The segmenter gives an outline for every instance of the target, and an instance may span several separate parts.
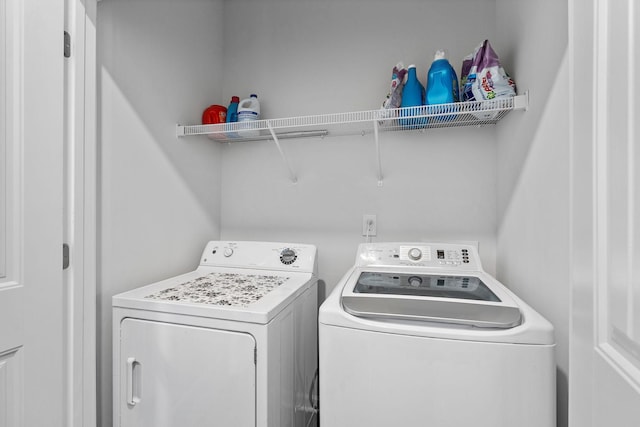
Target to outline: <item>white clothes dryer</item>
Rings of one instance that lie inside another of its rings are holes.
[[[199,427],[211,425],[226,427],[304,427],[317,425],[317,392],[317,286],[316,247],[309,245],[280,243],[212,241],[207,244],[197,270],[114,296],[113,301],[113,361],[114,427]]]
[[[552,427],[556,425],[556,394],[553,325],[483,270],[476,249],[470,245],[423,243],[370,243],[360,245],[354,267],[349,270],[319,309],[320,402],[322,427],[384,427],[393,426],[476,427]]]

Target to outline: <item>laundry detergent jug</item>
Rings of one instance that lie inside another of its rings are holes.
[[[243,100],[238,104],[237,113],[237,119],[239,123],[239,135],[246,137],[255,137],[260,135],[257,122],[260,118],[260,105],[256,94],[251,94],[249,98]]]
[[[423,127],[427,122],[426,117],[419,118],[411,117],[423,113],[424,96],[425,92],[424,88],[417,78],[416,66],[412,64],[408,66],[408,76],[402,92],[402,97],[400,106],[406,109],[400,111],[400,115],[399,122],[401,126],[408,128],[416,128]],[[417,107],[415,108],[405,108],[407,107]]]
[[[444,51],[438,50],[434,56],[434,60],[427,74],[427,85],[425,99],[426,105],[450,104],[459,101],[459,88],[457,76],[453,68],[445,56]],[[429,113],[454,113],[456,110],[455,106],[450,105],[437,108],[429,108]],[[444,115],[435,117],[436,120],[449,120],[453,119],[454,115]]]

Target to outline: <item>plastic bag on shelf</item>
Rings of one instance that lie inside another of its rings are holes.
[[[395,118],[395,114],[386,110],[399,108],[401,104],[402,92],[404,85],[404,81],[407,71],[402,62],[398,62],[393,69],[390,87],[390,90],[382,104],[381,111],[381,118],[386,119]],[[380,120],[381,125],[389,124],[391,120]]]
[[[478,46],[477,46],[473,53],[464,58],[461,73],[462,101],[481,101],[504,97],[511,97],[516,95],[516,86],[514,81],[510,78],[501,65],[498,56],[491,46],[488,40],[486,40]]]

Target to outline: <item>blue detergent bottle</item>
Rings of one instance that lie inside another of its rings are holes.
[[[240,101],[238,96],[232,96],[230,103],[227,110],[226,122],[229,123],[238,121],[238,117],[237,112],[239,101]]]
[[[450,104],[459,101],[459,91],[457,75],[448,60],[446,59],[444,51],[438,50],[434,56],[434,60],[427,75],[427,84],[425,100],[426,105]],[[429,108],[429,113],[455,113],[455,107],[444,106],[441,108]],[[454,118],[454,114],[435,117],[436,120],[449,120]]]
[[[423,86],[418,80],[416,70],[416,66],[412,64],[408,66],[408,74],[407,81],[404,86],[402,93],[401,107],[420,107],[424,104],[425,94],[425,90]],[[422,108],[413,108],[406,110],[401,110],[399,122],[401,126],[409,128],[416,128],[424,126],[427,122],[426,118],[410,118],[408,117],[423,113],[422,112]]]

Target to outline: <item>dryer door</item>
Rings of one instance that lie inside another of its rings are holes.
[[[120,406],[120,420],[114,420],[114,425],[125,427],[198,427],[209,425],[224,427],[255,427],[255,361],[254,357],[255,339],[249,334],[197,327],[133,319],[125,319],[121,324],[120,336],[121,344],[119,367],[120,401],[115,403]]]

